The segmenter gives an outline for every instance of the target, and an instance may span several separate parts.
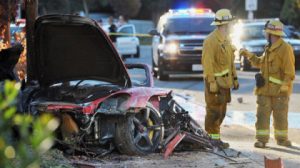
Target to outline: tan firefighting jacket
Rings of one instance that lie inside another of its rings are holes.
[[[216,81],[219,87],[227,89],[233,87],[233,82],[236,77],[237,79],[237,76],[235,67],[234,62],[234,53],[235,49],[231,44],[230,40],[226,37],[225,38],[217,28],[213,32],[208,35],[204,42],[202,56],[202,63],[204,70],[204,77],[206,81],[210,83]]]
[[[274,96],[284,96],[292,94],[293,85],[293,81],[295,77],[295,58],[292,47],[281,39],[279,39],[270,47],[266,46],[265,51],[261,57],[258,57],[253,54],[249,59],[253,66],[260,68],[262,74],[265,80],[265,85],[260,88],[255,88],[255,92],[257,95]],[[283,85],[288,85],[289,89],[288,93],[280,93],[280,87]]]

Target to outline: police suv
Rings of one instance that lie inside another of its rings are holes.
[[[203,72],[203,68],[201,63],[201,59],[203,44],[203,42],[207,35],[213,31],[215,27],[210,25],[213,22],[215,14],[209,9],[186,9],[184,10],[171,10],[160,17],[159,21],[157,25],[157,29],[150,32],[153,36],[152,45],[152,64],[154,75],[158,77],[161,80],[165,80],[169,79],[169,74],[184,74],[199,73]]]

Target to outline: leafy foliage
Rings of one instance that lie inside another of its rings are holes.
[[[300,0],[285,0],[284,5],[281,12],[281,17],[285,22],[289,24],[293,24],[297,27],[300,27],[300,21],[299,23],[300,17]]]
[[[10,17],[15,17],[17,13],[16,10],[17,12],[16,8],[17,10],[17,4],[18,0],[1,0],[0,3],[0,25],[6,24],[9,21]]]
[[[33,116],[27,115],[23,115],[16,113],[17,109],[16,106],[17,100],[17,96],[19,91],[20,85],[14,82],[6,81],[5,83],[1,83],[0,88],[0,167],[21,167],[19,168],[28,167],[39,167],[41,155],[47,151],[51,147],[53,143],[53,139],[52,132],[58,127],[58,122],[53,117],[48,114],[45,114],[37,118],[33,118]]]
[[[123,1],[117,0],[109,0],[110,5],[111,5],[114,10],[116,14],[121,15],[123,15],[127,17],[133,17],[137,15],[140,9],[141,5],[141,1],[139,0],[121,0]]]

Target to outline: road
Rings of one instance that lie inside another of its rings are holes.
[[[261,149],[253,148],[255,133],[254,124],[255,126],[256,97],[253,93],[253,88],[255,84],[254,76],[256,72],[244,72],[238,71],[238,76],[240,84],[240,90],[232,92],[232,100],[228,107],[228,112],[222,128],[222,135],[223,139],[230,142],[232,148],[242,151],[245,154],[255,162],[260,164],[263,163],[263,156],[275,157],[282,157],[286,167],[297,167],[300,162],[300,137],[299,132],[300,125],[299,121],[300,115],[300,105],[299,101],[300,97],[300,72],[299,69],[296,73],[296,78],[294,86],[294,91],[290,99],[289,126],[289,137],[294,143],[294,147],[290,148],[284,148],[277,146],[272,137],[267,149]],[[204,85],[201,75],[186,75],[182,76],[174,76],[168,81],[160,81],[155,78],[155,87],[170,89],[177,93],[190,98],[191,102],[201,106],[205,106],[204,97]],[[143,46],[141,49],[141,58],[136,59],[130,58],[126,60],[126,63],[145,63],[151,65],[151,54],[149,46]],[[238,99],[243,100],[239,103]]]
[[[201,75],[175,75],[168,81],[160,81],[155,78],[155,86],[162,88],[171,89],[179,93],[187,95],[194,97],[195,101],[204,106],[205,105],[204,98],[204,85],[203,80]],[[240,84],[240,90],[232,92],[232,101],[229,105],[228,111],[245,111],[250,112],[248,111],[254,112],[256,109],[256,98],[253,93],[253,89],[255,85],[254,77],[256,72],[246,72],[238,71],[238,76]],[[296,79],[294,85],[294,91],[291,97],[290,104],[290,112],[300,112],[300,103],[298,103],[300,98],[300,73],[299,69],[296,73]],[[150,46],[141,46],[141,58],[136,59],[130,58],[126,60],[126,63],[143,63],[151,65],[151,57]],[[241,98],[243,99],[243,103],[239,103],[236,99]]]

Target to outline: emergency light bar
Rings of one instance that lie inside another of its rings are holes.
[[[192,8],[188,9],[171,9],[170,8],[169,13],[174,14],[182,15],[187,14],[185,15],[192,14],[200,14],[209,13],[213,13],[211,9],[207,8]]]

